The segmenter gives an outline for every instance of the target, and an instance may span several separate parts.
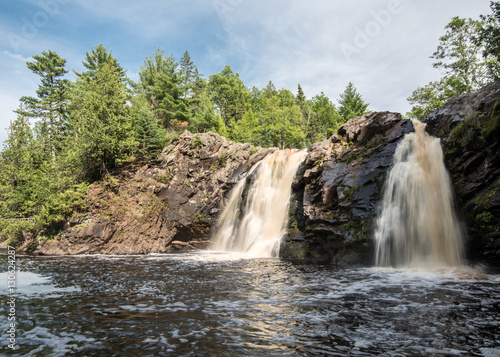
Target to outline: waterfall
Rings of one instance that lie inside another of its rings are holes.
[[[288,209],[291,196],[291,185],[300,164],[308,153],[304,150],[279,150],[267,156],[250,170],[246,178],[241,180],[234,188],[229,197],[227,204],[220,217],[215,232],[214,242],[211,249],[221,251],[243,252],[255,257],[278,257],[281,239],[285,232],[288,221]]]
[[[394,163],[385,184],[381,212],[378,217],[375,234],[376,250],[376,262],[377,266],[417,267],[457,266],[461,264],[463,239],[462,229],[454,212],[453,196],[450,180],[444,165],[443,154],[439,139],[429,136],[425,131],[425,124],[413,120],[415,132],[406,135],[396,149]]]

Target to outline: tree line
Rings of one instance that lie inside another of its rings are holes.
[[[82,72],[73,71],[76,77],[72,82],[67,77],[66,60],[54,51],[47,50],[33,57],[26,65],[40,80],[34,96],[23,96],[16,111],[17,117],[11,124],[0,157],[0,229],[2,237],[19,238],[23,230],[37,229],[40,235],[54,236],[73,212],[83,209],[89,185],[96,180],[105,179],[116,167],[154,160],[161,150],[186,129],[196,133],[212,131],[223,135],[236,142],[248,142],[257,146],[287,148],[303,148],[329,137],[348,119],[365,113],[368,106],[351,82],[340,96],[337,107],[323,92],[308,100],[299,83],[296,94],[287,89],[277,89],[271,80],[265,88],[247,87],[237,73],[227,65],[218,73],[203,77],[187,51],[179,61],[158,48],[143,61],[137,82],[132,81],[112,53],[101,44],[86,52]],[[19,220],[26,217],[34,217],[34,220]]]

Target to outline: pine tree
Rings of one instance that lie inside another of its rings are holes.
[[[90,53],[86,51],[86,60],[81,62],[87,70],[87,71],[79,73],[75,71],[74,72],[79,79],[90,79],[95,77],[97,73],[105,64],[109,64],[118,74],[121,81],[125,81],[126,73],[123,69],[118,63],[116,59],[112,54],[110,50],[109,54],[105,48],[101,43],[92,49]]]
[[[30,97],[22,97],[20,100],[24,108],[16,111],[20,115],[28,117],[40,119],[39,125],[46,144],[46,148],[50,153],[54,162],[58,149],[58,145],[65,133],[67,125],[67,99],[68,81],[62,78],[68,72],[65,68],[66,60],[62,58],[55,52],[49,50],[41,53],[43,54],[33,56],[34,61],[27,63],[27,67],[34,73],[40,77],[40,83],[36,92],[38,98]]]
[[[156,116],[163,124],[167,128],[174,122],[178,122],[187,121],[189,117],[189,111],[187,106],[182,97],[183,93],[181,85],[182,78],[177,69],[178,65],[173,56],[165,56],[162,50],[157,48],[152,56],[146,58],[144,64],[139,72],[140,82],[144,90],[146,97],[151,105]]]
[[[306,102],[306,97],[304,93],[300,84],[298,84],[298,92],[296,98],[296,103],[299,107],[303,108],[305,106]]]
[[[158,122],[149,108],[145,98],[140,96],[135,96],[132,100],[132,105],[130,111],[130,115],[133,123],[134,135],[137,146],[136,151],[139,157],[149,159],[155,158],[164,147],[166,143],[166,139],[165,134],[158,125]]]
[[[128,117],[126,104],[127,98],[125,84],[121,81],[120,72],[116,70],[116,66],[111,61],[105,64],[96,71],[93,77],[87,77],[77,82],[76,88],[79,101],[75,105],[74,114],[75,131],[79,134],[76,144],[83,168],[89,178],[94,179],[101,177],[108,173],[108,169],[113,166],[131,152],[136,144],[134,141],[130,118]]]
[[[190,121],[189,129],[194,132],[206,132],[210,131],[217,132],[222,135],[219,128],[220,124],[220,117],[215,112],[214,106],[212,102],[207,88],[206,87],[201,95],[199,104],[195,113],[192,117]],[[227,136],[227,133],[224,126],[224,131]]]
[[[339,107],[339,112],[346,121],[354,117],[361,116],[367,112],[367,108],[369,104],[364,102],[361,96],[357,91],[353,84],[350,81],[344,92],[340,94]]]
[[[33,135],[27,118],[23,115],[19,114],[14,122],[11,122],[7,138],[0,156],[0,186],[2,189],[0,193],[1,201],[1,216],[5,218],[8,217],[22,217],[34,215],[33,214],[40,199],[40,193],[38,192],[40,181],[40,171],[38,166],[33,159]]]
[[[194,91],[193,92],[194,85],[196,81],[200,76],[197,68],[192,61],[188,51],[186,50],[184,54],[179,63],[180,78],[181,82],[182,94],[183,99],[186,100],[193,97]]]

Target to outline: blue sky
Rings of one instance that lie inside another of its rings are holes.
[[[414,89],[440,77],[442,73],[432,67],[433,60],[428,58],[435,50],[447,24],[453,16],[478,18],[479,14],[490,14],[489,0],[307,0],[144,0],[140,1],[122,0],[1,0],[0,23],[0,141],[6,140],[9,121],[16,117],[11,111],[17,109],[21,95],[34,96],[39,79],[25,66],[32,56],[51,49],[67,60],[67,69],[80,71],[86,51],[101,43],[110,50],[132,79],[136,79],[143,61],[157,46],[179,60],[186,49],[204,76],[219,72],[227,63],[238,73],[246,85],[263,88],[271,79],[277,88],[287,88],[295,93],[299,82],[308,98],[323,92],[336,104],[340,94],[351,80],[372,110],[387,110],[405,113],[411,108],[406,100]],[[74,79],[70,72],[67,78]]]

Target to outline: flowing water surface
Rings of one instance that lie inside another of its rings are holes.
[[[83,256],[49,257],[19,256],[17,312],[19,349],[10,355],[23,356],[349,356],[500,356],[500,275],[484,275],[462,269],[431,272],[366,268],[349,269],[312,265],[300,265],[274,258],[252,259],[225,253],[201,252],[196,254],[129,256]],[[7,300],[6,273],[0,273],[0,291],[3,301]],[[1,329],[7,331],[7,308],[2,304]],[[3,333],[2,352],[7,355],[5,332]],[[6,255],[2,255],[2,264],[6,267]]]

